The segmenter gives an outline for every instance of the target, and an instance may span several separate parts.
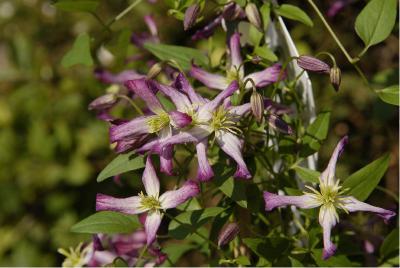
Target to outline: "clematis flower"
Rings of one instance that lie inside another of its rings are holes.
[[[339,216],[336,209],[341,209],[348,213],[358,211],[370,211],[387,220],[388,220],[397,214],[392,211],[373,206],[358,200],[355,197],[346,195],[346,189],[342,189],[335,175],[336,162],[343,151],[345,145],[348,141],[348,137],[346,136],[339,141],[334,151],[327,167],[322,173],[319,179],[319,190],[306,186],[311,192],[304,192],[304,195],[298,196],[281,196],[268,192],[264,192],[264,198],[266,206],[266,210],[269,211],[277,207],[292,205],[306,209],[320,207],[319,214],[319,222],[323,229],[323,242],[324,246],[323,253],[323,259],[327,259],[333,255],[336,250],[336,246],[332,242],[330,238],[331,234],[331,230],[339,220]]]
[[[144,43],[149,42],[155,43],[159,43],[160,41],[158,35],[158,30],[157,25],[152,15],[147,15],[145,16],[144,17],[144,21],[149,31],[150,32],[137,33],[133,33],[131,36],[131,42],[137,46],[137,47],[142,48]]]
[[[156,134],[159,136],[154,140],[162,140],[172,135],[172,128],[181,128],[191,124],[192,119],[188,114],[178,111],[167,112],[157,98],[153,90],[149,88],[149,80],[143,79],[139,79],[137,80],[131,80],[125,83],[126,87],[131,90],[145,101],[152,114],[140,116],[128,122],[112,126],[110,129],[110,139],[111,143],[117,143],[116,150],[118,152],[122,152],[128,149],[134,149],[134,145],[138,144],[150,134]],[[161,171],[162,171],[170,175],[172,174],[172,147],[170,147],[168,151],[161,156]]]
[[[201,82],[206,86],[210,88],[222,90],[226,88],[232,81],[236,80],[242,84],[248,79],[253,80],[257,88],[263,87],[276,82],[280,79],[284,79],[286,74],[280,72],[282,69],[280,64],[275,64],[263,70],[249,74],[245,76],[243,61],[240,52],[240,33],[234,33],[230,39],[230,65],[228,68],[226,76],[216,74],[212,74],[204,70],[193,64],[190,71],[190,75]],[[246,89],[249,89],[253,86],[249,83],[246,83]]]
[[[126,198],[117,198],[102,194],[97,194],[96,201],[96,210],[99,211],[108,210],[117,211],[128,214],[136,214],[147,213],[147,215],[144,226],[146,234],[146,239],[147,245],[151,245],[155,240],[157,231],[161,222],[165,210],[176,207],[191,198],[197,195],[200,191],[197,183],[191,180],[186,181],[182,187],[176,190],[170,190],[161,195],[160,194],[160,187],[159,180],[157,176],[150,157],[148,157],[142,179],[146,193],[141,192],[139,195]]]

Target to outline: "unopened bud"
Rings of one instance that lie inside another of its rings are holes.
[[[341,81],[341,69],[336,66],[335,66],[330,69],[330,79],[331,83],[335,90],[336,92],[337,90],[338,92]]]
[[[251,111],[258,122],[261,122],[264,112],[264,100],[262,95],[256,91],[254,90],[250,98]]]
[[[261,17],[256,5],[253,3],[248,3],[245,8],[245,10],[246,16],[250,23],[256,27],[257,29],[262,30],[262,22]]]
[[[324,73],[328,74],[330,71],[330,66],[326,63],[314,57],[308,56],[300,56],[297,60],[297,64],[303,69],[307,71],[319,73]]]
[[[89,110],[102,110],[110,108],[117,102],[117,96],[114,94],[109,93],[101,96],[92,101],[88,106]]]
[[[293,131],[291,127],[284,121],[278,116],[274,114],[269,114],[267,117],[267,121],[270,127],[280,132],[291,135],[293,134]]]
[[[191,28],[196,22],[198,16],[200,12],[200,6],[197,4],[193,4],[187,8],[185,12],[183,24],[184,24],[184,29],[185,31]]]
[[[157,63],[153,64],[147,74],[147,78],[150,79],[152,79],[158,76],[162,70],[162,64],[160,63]]]
[[[239,227],[237,223],[232,222],[225,225],[220,232],[218,236],[218,246],[221,247],[227,244],[231,241],[238,235],[239,231]]]
[[[256,55],[252,57],[251,62],[255,64],[259,64],[262,60],[262,58],[260,56]]]

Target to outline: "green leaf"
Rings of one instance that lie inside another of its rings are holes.
[[[296,174],[304,181],[314,183],[318,183],[319,181],[320,172],[309,169],[304,167],[298,166],[297,165],[292,168],[296,171]]]
[[[329,259],[325,260],[322,259],[322,249],[316,249],[312,251],[312,256],[318,266],[323,267],[352,267],[356,266],[354,262],[353,264],[345,255],[335,255],[330,257]]]
[[[254,50],[254,53],[262,58],[272,62],[276,62],[278,59],[274,52],[267,46],[269,45],[264,44],[264,45],[260,47],[256,47]]]
[[[243,243],[251,250],[260,257],[267,260],[273,264],[277,262],[283,256],[289,252],[290,248],[290,244],[289,240],[278,236],[270,237],[264,239],[256,238],[244,238]]]
[[[390,159],[390,155],[386,154],[378,159],[352,174],[344,181],[343,186],[344,189],[349,188],[350,190],[348,194],[356,198],[361,201],[363,201],[368,198],[368,197],[378,184],[381,179],[385,173],[388,167]]]
[[[181,204],[178,206],[176,208],[183,211],[188,211],[197,210],[201,209],[201,206],[197,198],[190,198],[189,200],[182,204]]]
[[[263,22],[264,29],[267,29],[270,22],[270,12],[271,10],[270,5],[269,3],[265,3],[261,6],[260,11],[260,12]]]
[[[144,167],[144,160],[143,162],[144,157],[139,155],[139,156],[134,154],[136,153],[130,152],[132,153],[122,154],[118,155],[115,159],[110,162],[100,173],[97,178],[97,182],[101,182],[110,177],[124,173],[128,171],[131,171],[139,169]]]
[[[93,62],[90,50],[90,38],[88,34],[84,33],[78,36],[75,41],[73,45],[72,49],[67,52],[62,59],[61,63],[64,67],[68,68],[69,67],[77,64],[81,64],[87,66],[92,66]]]
[[[128,215],[117,212],[109,211],[102,211],[94,214],[86,218],[72,226],[71,231],[78,233],[88,233],[92,234],[99,233],[109,234],[122,233],[130,233],[134,231],[141,226],[141,225],[136,215]]]
[[[247,256],[240,256],[236,258],[235,261],[238,264],[244,266],[251,265],[251,263]]]
[[[177,264],[175,263],[187,252],[197,247],[196,245],[183,243],[168,243],[167,245],[163,246],[163,253],[167,254],[168,257],[172,264],[168,261],[165,262],[161,265],[165,267],[170,267]]]
[[[176,220],[171,220],[169,227],[169,235],[176,239],[180,239],[181,240],[185,238],[190,234],[197,230],[201,226],[210,220],[210,218],[213,218],[222,212],[225,208],[217,207],[209,208],[184,212],[175,217]]]
[[[397,0],[372,0],[368,2],[368,3],[358,16],[355,23],[355,29],[358,35],[363,41],[367,50],[371,46],[381,42],[387,38],[390,34],[395,24],[396,20],[397,4]]]
[[[323,140],[325,140],[327,136],[329,127],[330,117],[330,112],[320,112],[317,117],[307,128],[305,136],[303,139],[303,144],[308,145],[309,147],[315,151],[318,151]]]
[[[79,11],[84,12],[95,12],[98,5],[98,0],[60,0],[62,1],[58,1],[54,4],[58,9],[66,11],[71,11],[75,12]]]
[[[294,267],[304,267],[304,265],[298,260],[292,257],[288,256],[289,260],[290,258],[291,266]]]
[[[383,101],[390,104],[399,106],[399,85],[392,85],[392,86],[379,90],[375,90],[375,91],[381,99]]]
[[[399,247],[399,229],[397,228],[391,232],[385,239],[382,244],[380,248],[380,255],[383,259],[384,258],[388,257],[391,253],[396,252],[398,251]]]
[[[208,59],[206,55],[202,51],[192,48],[187,47],[170,45],[162,44],[149,43],[145,43],[143,47],[161,60],[173,60],[177,62],[179,66],[185,70],[189,70],[191,67],[191,61],[193,60],[196,64],[204,66],[208,65]]]
[[[287,4],[284,4],[275,10],[281,16],[285,17],[289,19],[298,21],[310,27],[313,27],[313,22],[305,12],[299,8],[295,6]]]

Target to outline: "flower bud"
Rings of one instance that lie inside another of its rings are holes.
[[[245,8],[245,11],[247,18],[251,24],[255,26],[257,29],[262,30],[262,22],[261,17],[256,5],[253,3],[248,3]]]
[[[185,31],[191,28],[195,23],[200,12],[200,6],[197,4],[193,4],[187,8],[185,12],[183,24],[184,24],[184,29]]]
[[[335,66],[330,69],[330,81],[336,92],[337,90],[338,92],[341,81],[341,69],[336,66]]]
[[[221,247],[227,244],[231,241],[238,235],[239,231],[239,227],[237,223],[233,222],[226,224],[221,230],[218,236],[218,241],[217,243],[219,247]]]
[[[300,56],[297,60],[297,64],[303,69],[307,71],[319,73],[324,73],[328,74],[330,71],[330,66],[326,63],[316,58],[309,56]]]
[[[153,64],[147,74],[147,78],[150,79],[152,79],[158,76],[162,70],[162,64],[160,63],[157,63]]]
[[[91,110],[104,110],[110,108],[117,102],[117,98],[115,94],[108,93],[97,98],[90,103],[88,107],[90,111]]]
[[[254,90],[250,98],[250,103],[252,112],[254,116],[258,122],[261,122],[264,112],[264,100],[262,95],[256,91]]]

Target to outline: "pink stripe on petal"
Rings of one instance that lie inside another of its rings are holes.
[[[330,185],[334,185],[336,181],[335,180],[335,173],[337,160],[344,150],[344,146],[348,143],[348,137],[346,136],[340,140],[335,149],[331,157],[327,167],[321,174],[320,178],[320,182],[321,184]]]
[[[247,168],[246,163],[244,162],[241,150],[242,150],[242,144],[238,137],[229,132],[223,131],[218,131],[216,134],[216,140],[220,146],[223,151],[235,160],[238,166],[234,176],[238,178],[249,179],[252,177],[250,173]]]
[[[190,71],[190,76],[201,82],[206,86],[212,89],[215,89],[224,90],[229,84],[228,80],[223,76],[215,74],[210,73],[200,68],[193,64],[192,63],[192,67]]]
[[[152,112],[157,114],[163,112],[164,110],[163,106],[162,105],[157,98],[152,89],[151,90],[146,79],[138,79],[136,80],[130,80],[125,83],[125,85],[128,89],[133,91],[136,94],[142,99],[144,100],[147,105],[147,106]]]
[[[189,82],[183,73],[179,73],[174,82],[174,84],[173,86],[179,90],[185,93],[189,96],[191,102],[193,103],[197,103],[202,104],[206,102],[206,101],[203,97],[196,93],[192,86],[191,86]]]
[[[178,111],[185,111],[192,107],[191,103],[187,96],[180,92],[176,89],[172,87],[165,85],[159,83],[153,80],[148,81],[152,87],[159,90],[164,94],[170,98],[170,99],[175,105]]]
[[[192,117],[185,113],[184,113],[177,111],[170,111],[169,114],[171,121],[171,123],[174,127],[179,128],[183,128],[191,124],[192,120]]]
[[[240,34],[236,32],[231,36],[230,41],[231,64],[231,71],[235,71],[236,72],[239,68],[240,66],[239,75],[242,78],[244,74],[243,70],[243,66],[241,66],[242,62],[242,59],[240,51]]]
[[[99,80],[104,83],[111,84],[124,84],[126,81],[131,80],[143,78],[146,76],[141,74],[140,74],[132,70],[126,70],[116,74],[114,74],[108,71],[102,69],[98,69],[96,70],[95,71],[95,77]]]
[[[362,211],[372,212],[385,219],[386,221],[395,216],[396,214],[395,212],[378,207],[370,205],[366,203],[360,201],[355,198],[350,196],[346,198],[344,202],[345,204],[344,206],[349,212]]]
[[[203,182],[211,180],[211,179],[214,175],[214,173],[210,164],[208,160],[207,155],[208,140],[206,139],[196,145],[197,156],[198,160],[198,165],[197,176],[198,180]]]
[[[335,209],[333,207],[333,210],[326,207],[327,206],[323,206],[320,208],[319,217],[319,222],[323,229],[323,241],[324,247],[323,252],[322,259],[325,260],[329,258],[334,254],[336,250],[336,246],[332,243],[331,238],[331,229],[336,225],[337,221],[337,217]]]
[[[270,211],[274,209],[275,208],[289,205],[293,205],[300,208],[305,208],[305,209],[318,207],[319,205],[312,197],[308,195],[294,196],[283,196],[275,194],[265,191],[263,194],[265,203],[265,207],[266,211]]]
[[[171,145],[164,147],[160,155],[160,171],[167,175],[172,176],[173,174],[173,146]]]
[[[148,134],[149,132],[149,128],[147,122],[149,117],[145,116],[140,116],[128,122],[120,124],[121,125],[114,125],[110,127],[109,136],[110,134],[110,139],[111,143],[116,142],[123,140],[131,139],[135,137],[141,136],[144,134]]]
[[[149,15],[145,15],[147,16],[144,16],[144,21],[146,24],[152,36],[156,36],[158,35],[158,31],[156,23],[153,17],[154,16]]]
[[[161,213],[157,210],[158,211],[153,211],[148,213],[146,218],[145,225],[145,230],[147,238],[147,244],[148,246],[152,244],[155,240],[156,238],[156,234],[161,223],[162,217]]]
[[[98,193],[96,196],[96,211],[116,211],[129,214],[138,214],[143,212],[147,210],[145,210],[140,208],[141,207],[140,202],[140,197],[136,196],[125,198],[117,198],[110,196]]]
[[[249,112],[251,108],[251,104],[249,103],[244,104],[239,106],[232,106],[229,110],[231,114],[239,116],[243,116],[245,113]]]
[[[147,159],[145,169],[143,173],[142,179],[147,195],[155,197],[158,197],[159,195],[160,186],[158,176],[157,178],[156,172],[152,163],[150,156],[148,156]]]
[[[256,87],[264,87],[268,85],[276,82],[285,78],[285,73],[281,74],[281,65],[279,64],[275,64],[272,66],[267,68],[262,71],[256,72],[248,75],[242,80],[246,81],[248,79],[252,79],[256,85]],[[252,87],[251,83],[247,83],[245,88],[249,89]]]
[[[200,191],[199,187],[197,183],[191,180],[189,180],[185,182],[185,183],[182,187],[176,190],[174,190],[168,191],[161,195],[160,198],[161,205],[163,210],[167,209],[174,208],[181,204],[185,202],[189,199],[197,195]]]

